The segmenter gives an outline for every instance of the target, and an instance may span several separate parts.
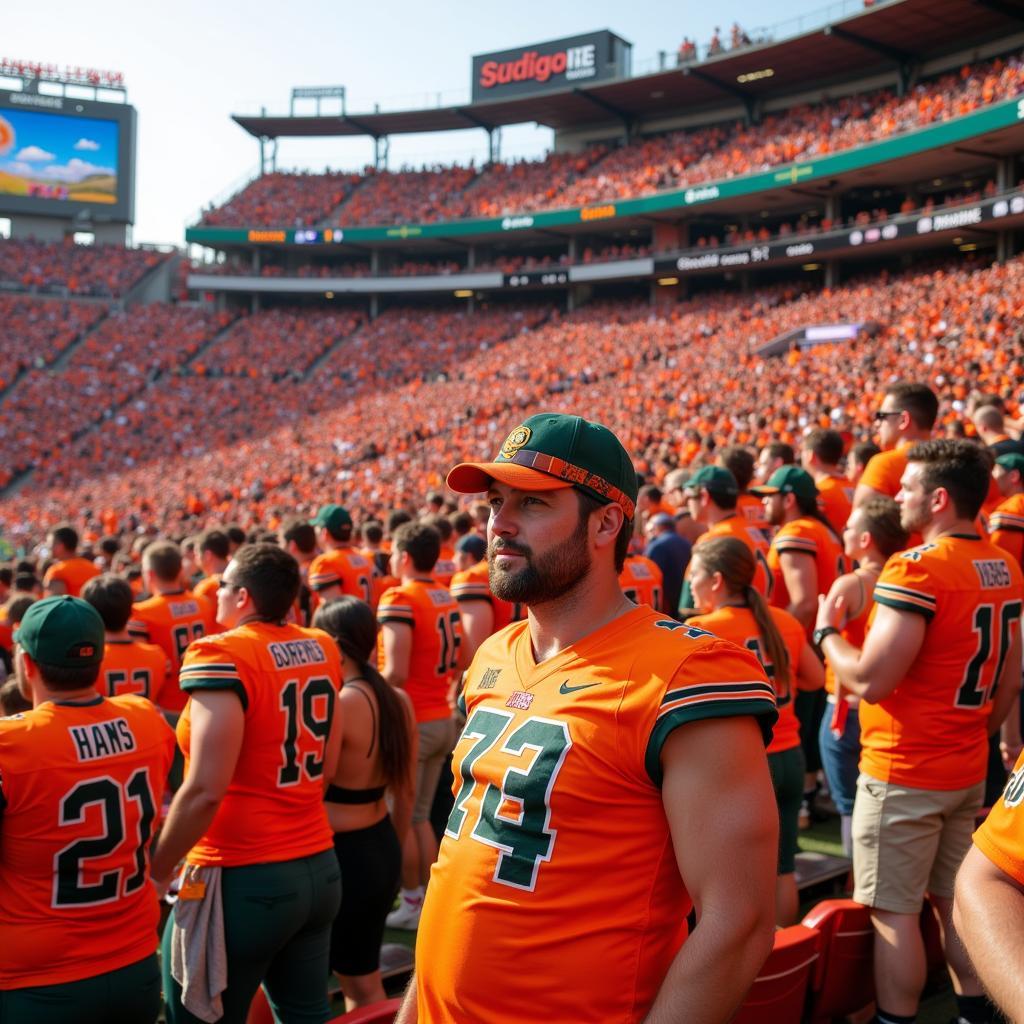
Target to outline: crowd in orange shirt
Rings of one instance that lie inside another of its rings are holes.
[[[285,172],[272,172],[257,178],[221,206],[204,212],[201,221],[205,226],[244,227],[259,225],[269,225],[279,227],[306,227],[316,224],[334,210],[360,181],[359,174],[348,172],[328,172],[324,174],[309,174]]]

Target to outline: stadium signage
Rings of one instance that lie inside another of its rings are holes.
[[[254,243],[283,243],[287,241],[287,233],[282,230],[249,230],[247,240]]]
[[[546,271],[531,271],[504,275],[504,286],[512,288],[527,286],[563,286],[569,283],[569,275],[567,270],[550,270]]]
[[[922,218],[917,222],[917,234],[923,234],[935,231],[941,231],[980,223],[982,219],[982,210],[980,205],[966,209]]]
[[[534,220],[533,216],[525,215],[527,216],[506,217],[502,219],[501,224],[502,231],[513,230],[529,228],[533,226]]]
[[[48,64],[4,58],[0,58],[0,76],[82,85],[101,88],[106,87],[124,89],[124,76],[122,72],[94,69],[86,67],[65,65],[63,69],[54,64]]]
[[[602,31],[550,41],[520,48],[474,56],[472,63],[472,102],[544,92],[581,82],[593,82],[621,76],[627,72],[629,45],[608,31]]]
[[[688,205],[700,202],[710,201],[719,198],[721,193],[717,185],[713,185],[696,188],[691,188],[686,190],[683,198]]]
[[[602,219],[612,218],[616,216],[616,208],[614,204],[607,204],[591,207],[585,207],[580,210],[580,221],[590,221]]]

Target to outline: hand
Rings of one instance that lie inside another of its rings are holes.
[[[1008,771],[1012,771],[1024,747],[1024,743],[1019,740],[1012,743],[1002,740],[999,745],[1001,757],[1004,768]]]
[[[151,876],[151,882],[155,890],[158,901],[163,901],[167,894],[174,876],[160,879]]]
[[[827,627],[840,628],[845,610],[845,601],[841,595],[822,595],[818,595],[818,610],[815,628],[822,629]]]

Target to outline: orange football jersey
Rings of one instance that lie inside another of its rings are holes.
[[[454,559],[455,551],[453,545],[446,545],[441,548],[440,555],[431,573],[432,578],[439,584],[447,589],[450,587],[451,581],[456,571],[456,565]]]
[[[193,593],[208,600],[214,607],[216,606],[217,594],[220,584],[220,574],[211,574],[213,575],[202,577],[192,588]]]
[[[817,589],[819,594],[826,594],[837,577],[848,571],[850,567],[839,541],[821,520],[806,516],[794,520],[780,527],[769,549],[768,564],[773,576],[771,603],[777,607],[784,608],[791,602],[782,572],[780,557],[783,553],[792,552],[807,554],[814,559],[817,572]]]
[[[1024,493],[1008,497],[999,503],[990,517],[988,522],[992,542],[1010,554],[1019,565],[1024,565]]]
[[[249,622],[230,631],[200,639],[189,647],[180,675],[181,687],[188,695],[200,690],[230,690],[239,696],[245,715],[244,738],[232,780],[208,830],[187,856],[188,863],[232,866],[293,860],[331,848],[333,837],[323,805],[325,748],[341,683],[341,659],[335,641],[323,631],[287,624]],[[191,701],[178,720],[177,736],[188,769]]]
[[[121,968],[151,955],[156,949],[159,906],[148,879],[148,849],[155,820],[159,814],[174,749],[173,733],[153,704],[134,696],[99,698],[76,704],[47,702],[26,713],[0,719],[0,950],[0,990],[71,982]]]
[[[661,749],[674,728],[707,717],[753,715],[768,731],[775,718],[774,696],[759,663],[750,653],[643,606],[630,611],[538,665],[533,658],[528,623],[515,624],[485,640],[473,660],[461,699],[469,718],[453,755],[455,801],[429,885],[417,937],[416,975],[419,1024],[465,1021],[511,1024],[543,1018],[560,1022],[639,1022],[644,1018],[685,935],[690,899],[678,869],[661,797]]]
[[[105,644],[103,660],[95,688],[102,696],[111,697],[134,694],[158,703],[162,688],[169,679],[173,684],[171,663],[163,649],[156,645],[140,641],[108,639]]]
[[[343,593],[353,596],[370,604],[373,599],[372,581],[374,574],[373,567],[367,559],[354,548],[340,548],[331,550],[319,555],[309,564],[308,585],[315,592],[333,585],[338,585]]]
[[[694,543],[695,549],[702,543],[715,538],[725,536],[735,537],[746,545],[755,558],[757,565],[752,585],[763,596],[770,600],[775,580],[768,563],[769,546],[761,530],[739,515],[731,515],[710,526]]]
[[[650,559],[640,555],[627,555],[622,572],[619,576],[620,587],[627,598],[635,604],[648,606],[658,611],[663,611],[663,575],[659,566]]]
[[[903,441],[895,448],[875,454],[867,463],[859,483],[893,499],[901,488],[901,479],[908,462],[906,451],[913,442]]]
[[[741,493],[737,499],[736,510],[738,515],[746,521],[747,525],[759,531],[766,544],[770,538],[772,533],[771,525],[764,515],[764,507],[761,499],[748,493]]]
[[[51,582],[56,581],[63,583],[67,594],[73,596],[79,596],[82,588],[87,581],[100,574],[100,570],[89,560],[78,556],[56,562],[47,569],[43,579],[44,587],[48,587]]]
[[[841,536],[851,512],[854,489],[853,483],[843,476],[832,475],[817,481],[819,509],[836,533]]]
[[[1024,581],[1020,567],[992,543],[968,536],[946,535],[933,542],[891,556],[881,574],[874,590],[874,603],[925,616],[927,624],[924,642],[907,675],[890,695],[875,704],[860,702],[862,756],[860,769],[874,778],[916,788],[942,790],[968,788],[985,778],[988,752],[988,720],[994,686],[1002,670],[1015,631],[1020,629]]]
[[[1007,783],[1003,793],[973,837],[975,845],[1001,870],[1019,883],[1024,885],[1024,815],[1021,805],[1024,800],[1024,752],[1018,759]]]
[[[448,690],[458,663],[459,649],[462,642],[462,627],[457,605],[448,590],[440,586],[432,579],[415,579],[390,589],[381,596],[378,611],[378,623],[401,623],[412,628],[412,644],[408,674],[403,687],[412,703],[417,723],[447,718],[452,713],[448,701]],[[384,640],[382,631],[378,637],[378,662],[384,665]]]
[[[769,607],[769,612],[780,633],[789,656],[790,684],[780,689],[776,681],[776,670],[769,657],[752,612],[746,607],[723,607],[714,611],[688,619],[687,624],[702,629],[749,650],[757,657],[774,689],[779,715],[768,750],[769,754],[785,751],[800,745],[799,726],[793,707],[793,697],[796,691],[797,669],[803,645],[807,642],[805,632],[798,620],[782,609]]]
[[[134,606],[127,628],[131,637],[158,645],[171,661],[171,678],[160,694],[160,707],[172,712],[179,712],[184,706],[188,697],[174,682],[174,677],[180,668],[184,654],[191,643],[197,638],[217,632],[219,628],[215,618],[215,608],[205,599],[185,590],[152,595]]]
[[[513,621],[518,621],[525,617],[525,611],[520,605],[505,601],[494,596],[490,588],[488,565],[486,558],[466,570],[457,572],[453,577],[450,592],[453,599],[458,603],[480,600],[486,600],[491,604],[493,615],[493,632],[500,630]]]

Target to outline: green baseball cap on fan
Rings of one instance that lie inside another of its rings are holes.
[[[800,467],[793,465],[785,465],[776,470],[765,484],[749,488],[750,493],[760,496],[779,494],[793,494],[799,499],[806,501],[816,500],[818,494],[818,490],[813,478],[810,474]]]
[[[54,667],[69,668],[97,666],[102,662],[104,654],[105,632],[103,622],[95,608],[84,600],[66,595],[42,599],[32,604],[25,613],[13,638],[35,662]]]
[[[343,527],[352,525],[352,518],[348,511],[342,506],[335,504],[328,504],[321,507],[314,518],[310,521],[311,525],[327,528],[329,532],[338,533]]]
[[[684,491],[691,491],[698,492],[703,488],[713,495],[734,496],[739,495],[739,487],[734,475],[728,469],[717,466],[705,466],[695,472],[684,485]]]
[[[1024,454],[1016,452],[1010,452],[996,457],[995,464],[1009,471],[1019,471],[1024,479]]]
[[[492,462],[462,463],[454,467],[447,476],[447,484],[453,491],[470,494],[486,491],[492,479],[522,490],[544,491],[576,486],[602,501],[618,503],[629,520],[634,517],[638,487],[635,469],[628,454],[615,434],[603,425],[565,414],[542,413],[529,418],[509,434]]]

